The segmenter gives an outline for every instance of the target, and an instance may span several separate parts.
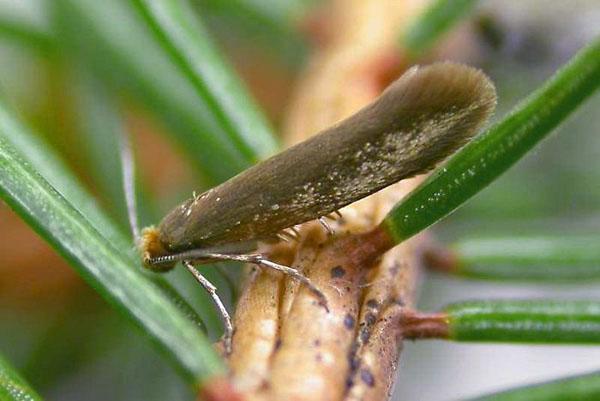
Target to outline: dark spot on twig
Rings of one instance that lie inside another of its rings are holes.
[[[353,386],[354,383],[352,378],[350,377],[349,376],[346,380],[346,388],[349,389]]]
[[[277,339],[275,343],[274,350],[276,352],[280,349],[282,344],[282,340],[281,339]]]
[[[349,390],[354,384],[354,377],[356,372],[360,365],[360,361],[356,358],[356,354],[359,347],[358,341],[353,341],[353,342],[348,352],[347,357],[349,364],[349,370],[346,381],[346,386]]]
[[[358,343],[353,343],[353,345],[350,350],[348,354],[348,360],[350,368],[351,373],[355,372],[358,368],[360,364],[356,357],[355,358],[358,347]]]
[[[370,331],[368,328],[364,327],[360,330],[360,332],[359,337],[360,335],[360,340],[364,343],[366,343],[368,340],[370,336]]]
[[[367,307],[374,309],[378,307],[379,305],[378,301],[374,299],[369,299],[366,303]]]
[[[361,369],[360,374],[361,379],[367,386],[372,387],[375,385],[375,380],[371,372],[367,369]]]
[[[344,324],[347,329],[352,330],[354,327],[355,321],[354,317],[349,314],[347,314],[344,319]]]
[[[400,298],[397,298],[392,301],[397,305],[401,306],[405,306],[405,302]]]
[[[344,276],[346,272],[344,268],[341,266],[336,266],[332,268],[330,272],[331,276],[332,279],[336,278],[340,278]]]
[[[376,322],[376,315],[370,312],[365,315],[365,320],[367,324],[367,325],[371,326],[372,325]]]
[[[357,358],[353,357],[350,361],[350,365],[351,371],[355,372],[358,368],[360,365],[359,360],[358,362]]]
[[[396,263],[390,268],[390,272],[392,276],[396,276],[398,273],[401,267],[402,266],[398,263]]]
[[[319,339],[315,339],[317,340],[314,340],[313,344],[315,347],[319,347],[321,344],[320,340]]]

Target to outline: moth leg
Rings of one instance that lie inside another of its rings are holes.
[[[287,237],[283,234],[278,234],[280,233],[276,234],[276,237],[280,240],[287,242],[291,241],[289,240],[291,239]]]
[[[323,227],[327,233],[328,235],[332,236],[334,235],[334,231],[327,221],[325,217],[319,217],[318,220],[319,222]]]
[[[298,241],[300,237],[300,233],[296,227],[294,226],[288,228],[283,230],[284,233],[292,238],[293,240]]]
[[[230,316],[222,301],[216,291],[216,287],[197,270],[190,261],[184,259],[183,264],[200,284],[209,294],[213,302],[219,311],[220,317],[224,326],[224,330],[223,341],[226,355],[230,354],[232,350],[233,324]]]
[[[298,230],[297,230],[295,226],[293,226],[282,230],[276,234],[275,235],[277,238],[286,242],[294,241],[298,241],[300,236],[300,234]]]
[[[273,262],[267,259],[262,255],[246,255],[250,257],[249,262],[281,272],[306,285],[314,295],[319,298],[319,304],[324,307],[327,312],[329,312],[327,299],[320,289],[307,277],[295,269],[290,267]]]
[[[233,260],[241,262],[254,264],[263,267],[269,268],[280,272],[293,278],[306,285],[314,295],[319,298],[319,304],[324,307],[327,312],[329,312],[327,299],[320,289],[307,277],[293,268],[270,261],[260,254],[211,254],[212,258],[226,260]]]
[[[342,218],[342,217],[341,213],[337,210],[324,216],[318,218],[319,223],[323,226],[327,233],[331,236],[335,234],[335,232],[328,222],[327,220],[336,221]]]
[[[298,237],[293,231],[289,230],[283,230],[277,235],[281,238],[282,237],[287,241],[297,241],[298,239]]]
[[[338,210],[337,210],[333,212],[325,216],[325,217],[330,219],[331,220],[335,221],[342,218],[343,217],[340,211]]]

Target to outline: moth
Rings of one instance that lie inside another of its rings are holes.
[[[261,162],[218,186],[187,200],[167,214],[157,227],[143,229],[140,245],[145,267],[157,271],[168,271],[180,260],[192,271],[194,263],[205,263],[217,260],[237,260],[280,270],[305,283],[321,298],[320,291],[305,277],[294,269],[271,262],[263,255],[253,253],[259,241],[272,239],[283,230],[305,222],[323,217],[403,179],[427,172],[463,145],[478,132],[495,108],[496,96],[494,85],[481,71],[465,65],[445,62],[422,67],[415,65],[394,82],[374,101],[353,115],[305,141]]]

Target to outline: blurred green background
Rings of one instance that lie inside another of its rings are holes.
[[[182,125],[200,130],[213,128],[201,126],[193,114],[203,112],[190,106],[195,96],[143,39],[145,34],[122,1],[58,0],[1,0],[0,5],[0,86],[3,96],[35,132],[67,161],[125,232],[126,220],[118,178],[110,174],[118,160],[109,130],[131,134],[139,163],[143,223],[152,223],[193,190],[228,176],[252,162],[245,154],[232,155],[232,165],[214,171],[182,151]],[[0,350],[47,400],[190,400],[194,397],[185,383],[131,325],[111,309],[5,205],[0,203]],[[473,200],[434,229],[440,240],[449,243],[458,239],[499,234],[600,235],[600,98],[594,97],[539,148]],[[480,66],[496,81],[499,97],[498,118],[534,89],[600,31],[600,4],[596,0],[557,1],[481,1],[474,12],[439,43],[432,54],[438,58],[453,58]],[[277,131],[297,75],[302,69],[312,46],[300,23],[320,2],[316,0],[192,0],[192,5],[263,109],[271,126]],[[429,341],[405,345],[395,398],[415,400],[452,400],[537,381],[600,368],[600,349],[588,347],[477,345]],[[600,296],[598,284],[500,284],[487,281],[462,280],[429,273],[421,290],[420,307],[431,311],[450,302],[472,298],[515,297],[587,298]],[[169,279],[201,313],[213,339],[219,336],[220,324],[204,293],[183,272],[168,273]],[[236,295],[227,281],[236,279],[235,266],[224,273],[207,272],[229,301]],[[457,38],[466,34],[473,49],[456,49]],[[268,155],[277,145],[267,142],[256,145]]]

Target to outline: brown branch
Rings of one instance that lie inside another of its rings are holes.
[[[458,257],[455,252],[445,246],[434,241],[430,241],[427,245],[423,253],[424,261],[425,266],[431,270],[449,274],[456,274],[460,267]]]
[[[449,338],[449,319],[447,313],[423,313],[412,311],[406,311],[403,315],[399,323],[401,330],[405,339],[421,339],[430,338],[445,339]]]

